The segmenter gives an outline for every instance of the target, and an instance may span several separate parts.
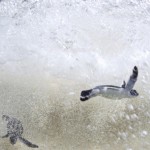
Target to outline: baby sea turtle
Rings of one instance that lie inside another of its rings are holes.
[[[3,115],[2,117],[6,122],[7,120],[7,134],[1,138],[5,138],[9,137],[10,139],[10,143],[14,145],[17,141],[18,138],[22,143],[23,143],[27,145],[28,147],[37,148],[38,148],[38,146],[34,144],[33,144],[27,140],[22,137],[23,131],[22,123],[17,119],[12,117],[6,116],[8,115]]]
[[[133,89],[134,86],[137,80],[138,74],[138,68],[135,66],[134,66],[132,74],[129,79],[127,83],[127,85],[125,81],[124,81],[122,86],[121,87],[117,86],[109,85],[101,85],[89,90],[85,90],[81,92],[80,100],[83,101],[85,101],[93,97],[100,95],[107,98],[112,99],[116,99],[129,98],[133,98],[139,95],[136,90]]]

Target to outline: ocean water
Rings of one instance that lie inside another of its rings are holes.
[[[61,0],[57,1],[53,0],[1,0],[0,3],[0,98],[0,115],[5,114],[17,118],[22,122],[24,129],[23,137],[38,145],[40,150],[150,150],[150,49],[150,0],[104,0],[100,1],[86,0]],[[98,85],[105,84],[109,84],[121,86],[124,80],[127,81],[135,64],[139,70],[139,76],[136,84],[134,88],[139,92],[139,96],[133,99],[111,100],[100,97],[96,97],[85,102],[80,102],[80,92],[85,89],[89,89]],[[25,150],[32,149],[18,141],[15,145],[11,145],[8,139],[0,138],[0,150]],[[0,136],[6,135],[6,124],[0,116]]]

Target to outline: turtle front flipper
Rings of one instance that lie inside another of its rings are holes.
[[[37,148],[38,148],[38,146],[34,144],[33,144],[27,140],[21,137],[19,137],[19,140],[23,143],[27,145],[28,147]]]
[[[15,136],[11,136],[10,138],[10,142],[12,145],[16,144],[17,140],[17,137]]]
[[[135,65],[132,72],[132,74],[129,79],[125,88],[127,88],[125,89],[129,91],[132,90],[137,80],[138,76],[138,69]]]
[[[8,132],[6,135],[2,136],[2,138],[8,138],[9,136]]]
[[[124,80],[123,83],[121,87],[124,88],[126,87],[126,82]]]

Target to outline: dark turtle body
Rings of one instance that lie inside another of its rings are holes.
[[[14,144],[17,142],[17,138],[18,139],[29,147],[36,148],[38,148],[38,146],[34,144],[33,144],[25,139],[23,137],[22,139],[23,129],[22,123],[17,119],[12,117],[6,116],[8,115],[3,115],[2,117],[7,123],[7,134],[1,138],[5,138],[9,137],[10,139],[11,144],[15,145]]]

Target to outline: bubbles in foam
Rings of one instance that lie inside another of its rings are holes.
[[[132,104],[128,104],[127,106],[129,111],[133,111],[134,109],[134,108]]]
[[[148,134],[149,133],[145,130],[143,130],[140,134],[141,137],[146,137]]]

